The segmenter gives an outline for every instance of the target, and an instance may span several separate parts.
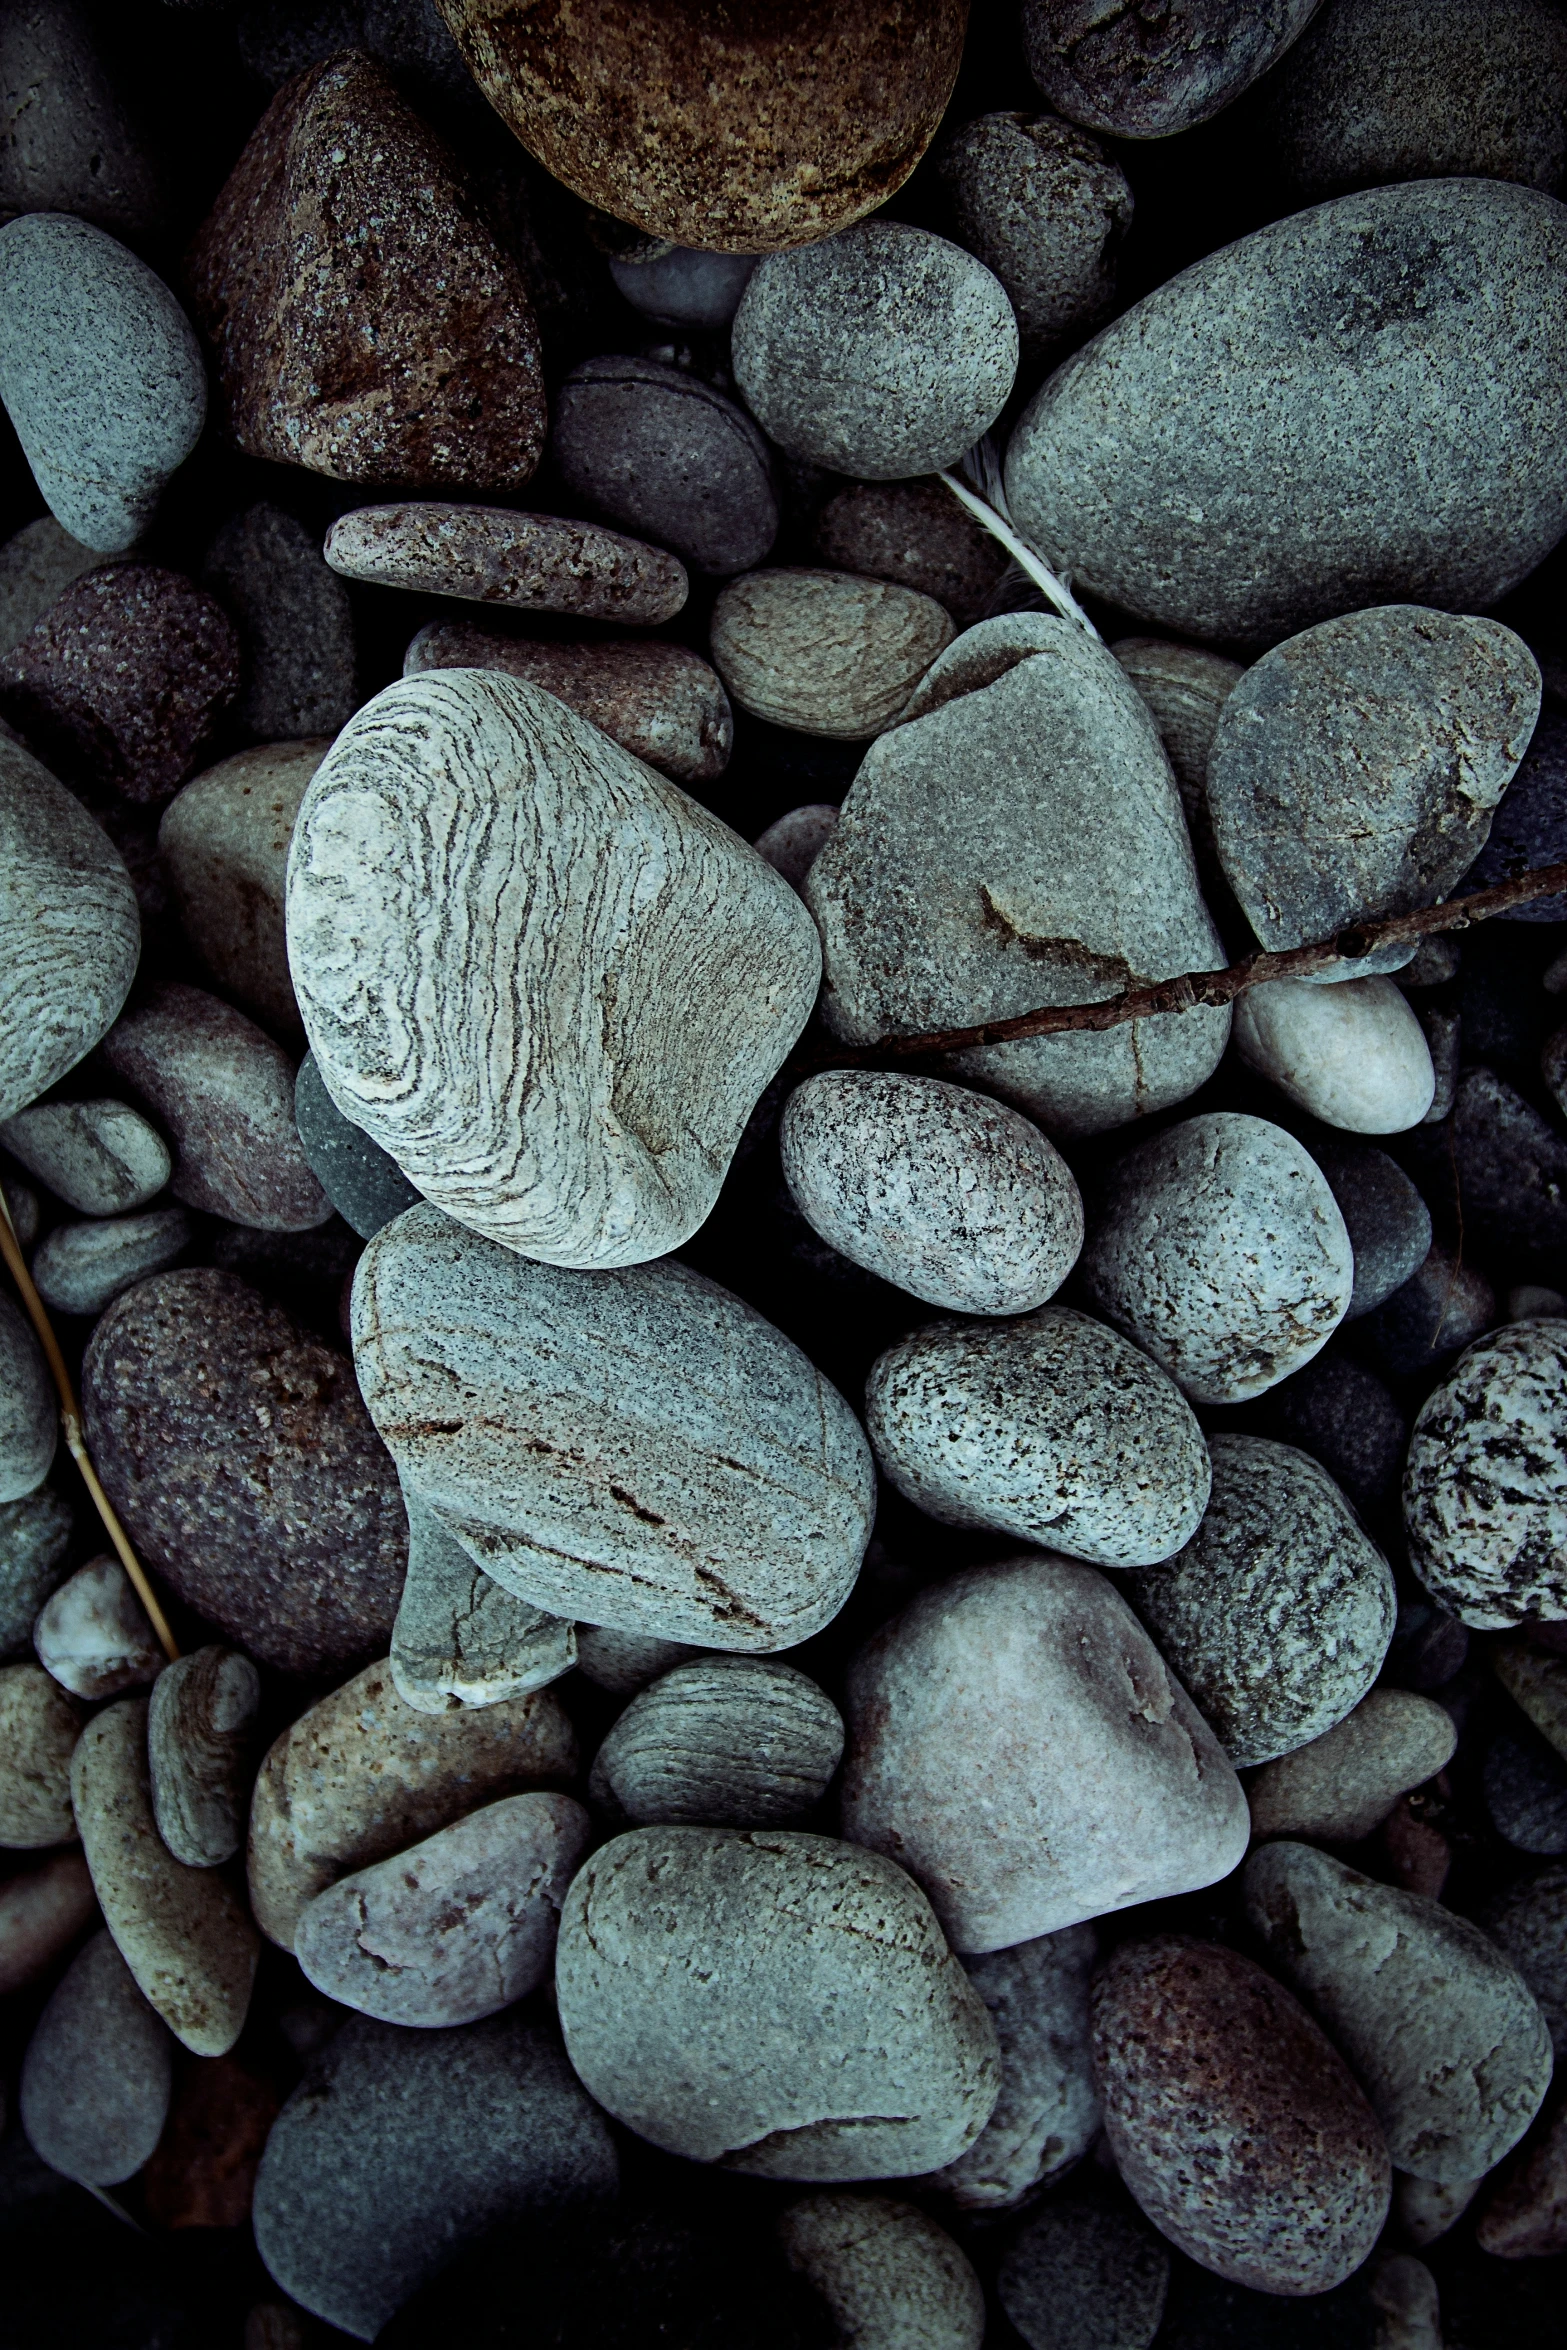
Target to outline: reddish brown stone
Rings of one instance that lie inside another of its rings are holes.
[[[1476,2239],[1482,2250],[1498,2257],[1512,2259],[1547,2256],[1567,2251],[1567,2099],[1562,2099],[1492,2186],[1476,2225]]]
[[[1403,1797],[1381,1828],[1379,1838],[1389,1881],[1406,1890],[1439,1900],[1451,1866],[1452,1855],[1450,1843],[1435,1814],[1445,1808],[1423,1788]]]
[[[25,637],[0,662],[0,712],[67,783],[144,805],[165,799],[189,776],[241,683],[240,649],[232,624],[214,598],[177,572],[149,564],[119,564],[87,573],[71,583]]]
[[[220,401],[230,437],[247,453],[366,484],[514,491],[532,477],[547,429],[537,328],[520,269],[499,243],[459,166],[371,59],[349,51],[306,69],[278,91],[193,245],[188,272],[195,317],[215,349]]]
[[[147,2222],[158,2229],[237,2228],[248,2222],[256,2172],[281,2101],[274,2083],[233,2054],[217,2058],[186,2057],[177,2074],[169,2115],[160,2143],[142,2172]]]
[[[823,562],[833,569],[890,580],[937,600],[962,631],[980,619],[1010,560],[1005,548],[938,481],[916,480],[872,483],[850,482],[829,498],[816,523],[813,546]]]
[[[324,553],[333,570],[375,584],[530,610],[653,625],[672,618],[685,604],[689,580],[678,558],[637,540],[593,524],[481,507],[423,502],[363,508],[340,519],[328,534]]]

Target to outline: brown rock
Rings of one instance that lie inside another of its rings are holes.
[[[335,571],[370,583],[522,609],[652,626],[671,618],[683,608],[689,588],[685,570],[675,556],[599,525],[475,506],[419,502],[364,508],[341,518],[328,533],[324,554]]]
[[[220,397],[231,438],[248,453],[354,482],[512,492],[529,480],[541,454],[546,424],[537,327],[518,265],[501,247],[453,159],[370,58],[349,52],[308,68],[284,85],[261,121],[194,243],[189,272],[194,315],[215,349]]]
[[[1280,1985],[1237,1951],[1175,1935],[1121,1946],[1099,1976],[1093,1990],[1094,2064],[1111,2147],[1127,2188],[1161,2233],[1205,2268],[1253,2290],[1284,2295],[1324,2293],[1360,2267],[1381,2231],[1391,2200],[1391,2166],[1381,2130],[1348,2069],[1310,2017]]]
[[[164,2134],[141,2175],[146,2219],[156,2229],[247,2227],[256,2172],[281,2101],[276,2084],[254,2066],[230,2055],[214,2058],[185,2057],[178,2068]]]
[[[934,599],[947,610],[960,632],[982,618],[1010,559],[1004,547],[936,480],[849,483],[829,499],[816,521],[813,544],[824,564],[837,571],[885,579]]]
[[[1507,2259],[1550,2256],[1567,2250],[1567,2099],[1562,2099],[1537,2135],[1531,2138],[1493,2185],[1476,2223],[1476,2240],[1484,2252]]]
[[[97,1324],[83,1363],[83,1397],[88,1438],[99,1472],[142,1557],[191,1606],[261,1661],[287,1671],[313,1673],[347,1665],[388,1642],[406,1565],[406,1520],[395,1470],[364,1410],[349,1360],[298,1329],[289,1316],[232,1275],[206,1267],[157,1275],[116,1301]]]
[[[84,1717],[82,1708],[39,1666],[23,1663],[0,1668],[0,1848],[33,1849],[74,1841],[75,1827],[70,1798],[70,1759]]]
[[[54,1853],[42,1864],[0,1881],[0,1997],[24,1988],[46,1973],[95,1916],[97,1904],[87,1863],[79,1850]]]
[[[938,654],[951,642],[955,630],[946,611],[930,597],[890,583],[825,570],[784,568],[753,572],[725,587],[716,601],[710,628],[714,663],[735,702],[757,716],[803,733],[861,742],[891,725]]]
[[[155,985],[113,1028],[102,1047],[109,1066],[154,1111],[176,1148],[171,1189],[175,1198],[194,1208],[261,1231],[306,1231],[325,1223],[333,1211],[304,1154],[293,1117],[294,1064],[278,1045],[243,1014],[203,990],[174,982]]]
[[[908,178],[936,131],[955,81],[968,11],[964,0],[743,0],[717,11],[704,0],[664,0],[654,9],[605,0],[542,8],[517,0],[441,0],[443,13],[479,86],[522,143],[577,195],[658,238],[711,251],[766,252],[821,240],[878,208]]]
[[[69,585],[0,665],[0,713],[68,783],[147,806],[169,796],[197,764],[203,748],[239,690],[241,675],[239,644],[233,626],[214,598],[175,571],[151,564],[120,564],[88,572]]]
[[[1440,1900],[1452,1863],[1452,1848],[1435,1812],[1441,1808],[1440,1799],[1424,1789],[1403,1796],[1382,1826],[1378,1841],[1387,1880],[1404,1890]],[[1445,1787],[1445,1781],[1439,1778],[1437,1788]]]

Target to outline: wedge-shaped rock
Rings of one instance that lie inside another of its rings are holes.
[[[814,1000],[821,957],[812,924],[791,887],[730,829],[547,692],[495,672],[469,670],[413,676],[387,688],[353,718],[311,781],[293,831],[288,871],[288,956],[302,1016],[328,1093],[437,1207],[507,1247],[555,1265],[627,1265],[676,1249],[709,1214],[749,1113],[802,1030]]]
[[[444,1713],[467,1707],[490,1705],[541,1688],[571,1669],[578,1653],[575,1626],[520,1599],[482,1570],[409,1488],[403,1491],[409,1524],[409,1569],[392,1634],[390,1669],[400,1697],[419,1712]]]

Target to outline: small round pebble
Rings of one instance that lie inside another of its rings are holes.
[[[1283,979],[1248,989],[1236,1004],[1232,1034],[1239,1058],[1274,1083],[1289,1100],[1330,1127],[1356,1133],[1398,1133],[1422,1122],[1433,1101],[1436,1075],[1421,1024],[1398,988],[1386,977],[1373,976],[1327,986]]]
[[[1247,1787],[1254,1836],[1308,1837],[1319,1841],[1352,1843],[1366,1837],[1390,1815],[1402,1795],[1436,1776],[1451,1758],[1457,1741],[1453,1720],[1443,1706],[1417,1693],[1395,1688],[1374,1688],[1330,1730],[1265,1765]]]
[[[395,1161],[367,1134],[343,1115],[326,1089],[313,1053],[307,1053],[296,1075],[293,1109],[300,1144],[312,1171],[334,1209],[361,1236],[368,1239],[399,1214],[418,1203],[421,1195],[402,1174]]]
[[[1419,2248],[1438,2240],[1454,2226],[1473,2201],[1483,2181],[1479,2180],[1462,2181],[1450,2186],[1400,2173],[1395,2184],[1394,2211],[1400,2233]]]
[[[1149,2350],[1160,2325],[1169,2281],[1170,2256],[1166,2247],[1141,2220],[1123,2210],[1070,2196],[1046,2206],[1023,2227],[1004,2254],[996,2285],[1002,2308],[1030,2350]]]
[[[777,2233],[790,2267],[819,2294],[842,2342],[854,2344],[854,2350],[981,2350],[985,2329],[984,2291],[965,2252],[931,2217],[915,2206],[888,2197],[860,2194],[821,2194],[791,2204],[778,2216]]]
[[[554,397],[551,442],[552,459],[572,499],[605,521],[667,546],[697,572],[724,577],[765,562],[780,523],[771,452],[761,432],[742,409],[695,374],[645,358],[601,357],[581,362],[566,375]]]
[[[1435,1242],[1410,1278],[1360,1321],[1355,1343],[1385,1375],[1396,1379],[1431,1375],[1496,1323],[1499,1315],[1495,1291],[1483,1272]]]
[[[30,1646],[33,1626],[44,1602],[63,1580],[75,1517],[68,1502],[49,1486],[42,1486],[20,1499],[0,1504],[0,1659],[8,1658]]]
[[[32,1327],[7,1289],[0,1292],[0,1503],[23,1501],[41,1485],[54,1460],[58,1430],[58,1408],[54,1389]]]
[[[152,1691],[149,1710],[148,1753],[153,1806],[159,1833],[174,1858],[193,1868],[217,1867],[233,1856],[243,1839],[261,1687],[257,1669],[241,1651],[210,1644],[177,1659],[162,1672]]]
[[[684,606],[689,586],[684,568],[674,555],[594,524],[482,507],[425,502],[362,508],[333,523],[325,543],[326,561],[341,575],[379,585],[527,610],[650,625],[670,619]]]
[[[770,1660],[722,1657],[676,1665],[630,1702],[599,1749],[589,1783],[591,1795],[608,1801],[633,1824],[681,1823],[761,1827],[779,1824],[807,1812],[821,1799],[842,1755],[844,1731],[838,1712],[822,1690],[802,1672]]]
[[[1344,1218],[1354,1256],[1354,1284],[1345,1320],[1352,1321],[1375,1309],[1417,1271],[1430,1249],[1432,1236],[1431,1214],[1419,1191],[1393,1159],[1372,1145],[1324,1143],[1314,1153]]]
[[[23,2060],[20,2102],[22,2125],[32,2146],[52,2168],[78,2181],[102,2187],[126,2180],[143,2167],[161,2137],[172,2091],[172,2043],[168,2030],[141,1992],[109,1933],[97,1934],[76,1957],[39,2018]]]
[[[933,599],[892,583],[806,567],[754,572],[725,586],[714,607],[711,626],[712,659],[733,701],[751,714],[804,733],[851,741],[868,740],[893,723],[931,663],[953,638],[952,620]]]
[[[887,579],[935,599],[962,631],[983,618],[1010,562],[1006,550],[939,480],[850,482],[834,492],[818,514],[812,535],[812,548],[821,561],[837,571]]]
[[[800,890],[809,871],[836,828],[839,812],[836,804],[812,803],[789,811],[758,835],[753,846],[796,890]]]
[[[97,1906],[87,1862],[79,1850],[57,1852],[36,1866],[8,1876],[0,1883],[0,1996],[24,1989],[50,1971],[95,1915]]]
[[[62,1314],[94,1317],[133,1284],[176,1263],[195,1237],[193,1223],[182,1207],[166,1207],[139,1215],[56,1225],[35,1252],[31,1267],[34,1282],[45,1305]]]
[[[89,1700],[98,1700],[155,1680],[165,1661],[164,1652],[121,1562],[105,1553],[77,1570],[53,1594],[39,1615],[34,1638],[39,1661],[61,1687]]]
[[[1118,257],[1133,220],[1134,200],[1126,175],[1096,138],[1048,114],[988,113],[960,127],[944,146],[938,168],[952,198],[959,240],[997,276],[1013,308],[1024,350],[1036,362],[1089,333],[1115,307]]]
[[[1018,2207],[1072,2168],[1089,2149],[1100,2127],[1100,2110],[1092,2079],[1089,2043],[1089,1979],[1098,1954],[1098,1938],[1091,1924],[1080,1924],[997,1951],[965,1957],[965,1969],[990,2012],[1001,2052],[1002,2090],[984,2132],[964,2154],[933,2177],[959,2209],[990,2211]]]
[[[163,1138],[141,1113],[118,1099],[93,1098],[39,1103],[0,1124],[0,1143],[55,1195],[80,1214],[97,1217],[122,1215],[145,1206],[169,1182],[173,1162]]]
[[[82,1710],[47,1671],[25,1663],[0,1668],[0,1848],[38,1849],[73,1841],[76,1833],[70,1795],[70,1760],[83,1720]]]
[[[1547,1867],[1519,1880],[1491,1900],[1479,1915],[1478,1922],[1526,1981],[1546,2020],[1559,2061],[1567,2049],[1567,1867]]]
[[[1413,1568],[1431,1594],[1476,1629],[1506,1629],[1533,1614],[1548,1620],[1567,1618],[1567,1322],[1541,1320],[1507,1326],[1474,1343],[1421,1407],[1411,1439],[1404,1483],[1404,1517]]]

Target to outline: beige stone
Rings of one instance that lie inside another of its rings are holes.
[[[893,722],[928,667],[955,635],[951,618],[932,598],[890,582],[806,567],[752,571],[724,588],[715,604],[711,627],[712,658],[733,700],[748,712],[799,732],[853,741],[870,739]]]
[[[159,850],[184,931],[222,989],[278,1033],[293,1037],[302,1029],[288,968],[284,907],[288,845],[304,792],[330,744],[326,739],[266,745],[240,752],[189,781],[166,810],[159,826]]]

